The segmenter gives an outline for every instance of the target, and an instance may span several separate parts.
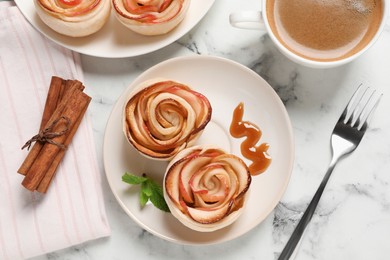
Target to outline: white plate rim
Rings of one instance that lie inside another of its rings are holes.
[[[118,99],[111,112],[106,127],[103,143],[103,162],[106,175],[110,188],[119,204],[129,217],[141,227],[156,236],[171,242],[184,245],[207,245],[218,244],[232,240],[245,234],[261,223],[274,209],[279,201],[280,201],[286,190],[292,174],[295,154],[295,148],[292,125],[286,109],[280,98],[272,87],[261,77],[252,70],[237,62],[222,57],[203,55],[188,55],[169,59],[155,65],[141,73],[124,91]],[[223,62],[236,67],[249,75],[256,77],[268,87],[281,109],[279,112],[281,112],[286,124],[286,134],[288,138],[288,142],[287,146],[290,151],[290,156],[286,168],[287,175],[283,184],[280,188],[280,191],[270,203],[272,205],[263,214],[263,216],[254,223],[247,230],[227,239],[221,239],[214,241],[208,241],[204,243],[200,242],[195,243],[173,238],[157,232],[152,229],[141,221],[137,219],[119,196],[119,194],[114,191],[112,182],[110,179],[107,167],[108,164],[106,155],[107,151],[106,147],[109,145],[109,137],[107,134],[113,117],[119,108],[123,106],[123,99],[136,84],[146,75],[158,70],[163,67],[171,65],[177,62],[185,61],[190,62],[195,60],[214,61]]]
[[[112,9],[109,20],[101,30],[90,36],[78,38],[74,38],[62,35],[54,31],[47,26],[40,20],[35,11],[33,0],[14,0],[18,8],[31,25],[48,38],[54,42],[64,47],[79,53],[91,56],[106,58],[119,58],[134,57],[154,52],[171,44],[186,34],[196,26],[203,18],[214,4],[215,0],[192,0],[187,14],[182,22],[173,30],[165,35],[159,36],[143,36],[132,32],[121,24],[114,16]],[[154,37],[162,40],[147,44],[145,48],[140,47],[135,49],[130,46],[125,46],[119,45],[115,46],[102,40],[95,40],[98,42],[88,42],[88,38],[101,38],[108,37],[112,38],[123,37],[126,33],[139,39],[148,39]],[[113,48],[118,47],[119,51],[111,51],[111,53],[106,53],[103,51],[97,51],[96,46],[100,50],[101,47]],[[113,33],[105,27],[109,24],[119,29],[121,33]]]

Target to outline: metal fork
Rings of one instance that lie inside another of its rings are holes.
[[[303,234],[305,229],[311,220],[322,194],[335,166],[340,159],[351,153],[356,149],[363,137],[367,129],[372,113],[378,104],[381,96],[374,98],[373,99],[375,91],[371,91],[367,88],[363,89],[362,83],[355,92],[341,115],[331,135],[332,158],[327,171],[320,185],[289,240],[278,258],[280,260],[288,260],[294,252],[296,247],[301,240]]]

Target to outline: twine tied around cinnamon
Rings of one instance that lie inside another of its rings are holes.
[[[66,149],[66,146],[62,144],[56,142],[52,140],[54,138],[65,134],[68,132],[71,121],[68,117],[64,116],[61,116],[52,122],[49,126],[42,130],[36,135],[26,142],[22,148],[21,147],[22,150],[27,147],[27,150],[29,150],[33,142],[49,143],[57,146],[62,149]],[[52,132],[54,127],[59,123],[61,119],[65,120],[65,124],[64,128],[60,131],[56,132]]]

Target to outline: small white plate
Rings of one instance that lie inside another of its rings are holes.
[[[172,31],[165,35],[155,36],[145,36],[137,34],[128,29],[124,26],[115,18],[113,9],[109,19],[102,29],[93,35],[79,38],[68,37],[55,32],[42,22],[36,13],[33,0],[14,0],[20,10],[26,18],[36,29],[55,42],[67,48],[83,54],[99,57],[113,58],[128,57],[132,57],[152,52],[162,48],[172,43],[187,33],[201,20],[211,7],[215,0],[192,0],[187,14],[182,22]]]
[[[206,56],[188,56],[167,60],[149,69],[139,76],[124,92],[115,105],[108,121],[105,134],[103,151],[104,163],[107,178],[114,195],[127,214],[144,229],[164,239],[182,244],[215,244],[233,239],[247,232],[263,221],[279,202],[287,186],[292,171],[294,156],[294,150],[292,128],[288,115],[282,102],[270,85],[258,75],[244,66],[226,59]],[[156,77],[161,77],[174,80],[188,85],[208,98],[212,106],[212,118],[201,137],[198,143],[211,143],[219,145],[228,151],[241,157],[240,148],[241,140],[232,138],[229,133],[229,128],[232,117],[233,111],[240,102],[244,102],[244,119],[253,122],[261,128],[263,135],[260,141],[270,144],[269,152],[272,157],[272,162],[267,171],[260,175],[253,177],[249,197],[244,212],[237,221],[230,226],[218,231],[207,233],[196,232],[185,227],[169,213],[164,213],[150,204],[141,209],[138,199],[139,188],[122,182],[121,177],[126,172],[138,175],[145,173],[161,183],[163,178],[167,163],[153,161],[142,156],[132,147],[127,142],[122,131],[122,110],[127,96],[136,85],[144,81]]]

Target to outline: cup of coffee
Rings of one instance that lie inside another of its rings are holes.
[[[258,29],[267,32],[280,51],[293,61],[309,67],[320,68],[326,68],[335,67],[350,62],[366,51],[377,39],[384,28],[387,16],[387,0],[268,0],[262,0],[261,11],[244,11],[230,14],[230,22],[232,26],[247,29]]]

